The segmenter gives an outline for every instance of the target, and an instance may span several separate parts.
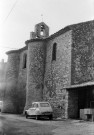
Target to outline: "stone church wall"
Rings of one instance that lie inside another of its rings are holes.
[[[18,78],[19,68],[19,54],[16,52],[8,54],[8,62],[7,66],[6,79],[6,89],[5,93],[4,102],[3,112],[11,112],[16,113],[17,103],[18,98],[17,87]]]
[[[72,35],[72,31],[70,30],[63,34],[47,42],[46,65],[45,73],[44,88],[44,96],[45,100],[49,100],[52,104],[55,114],[53,114],[57,117],[61,116],[62,114],[62,117],[67,117],[67,111],[68,97],[68,93],[65,87],[67,87],[71,85],[71,53]],[[57,45],[56,56],[56,60],[52,60],[52,56],[53,44],[56,43]]]
[[[28,44],[28,53],[27,64],[28,62],[27,66],[28,64],[27,69],[27,85],[26,90],[27,88],[26,97],[26,104],[25,109],[29,109],[27,108],[31,107],[32,101],[42,101],[43,99],[43,89],[44,77],[45,61],[45,44],[42,40],[36,41],[36,40],[32,42],[31,40]]]
[[[17,112],[19,113],[23,113],[24,108],[26,101],[26,85],[27,79],[27,59],[28,51],[27,50],[23,50],[20,54],[20,61],[19,70],[18,83],[17,87],[18,93],[18,105]],[[26,55],[26,61],[25,61],[24,60],[24,56]],[[26,62],[25,65],[26,63],[26,65],[24,68],[23,65],[24,67],[24,62],[25,62]]]
[[[4,106],[2,111],[4,112],[15,113],[22,113],[25,105],[26,99],[26,84],[27,68],[23,68],[23,58],[24,54],[27,54],[27,50],[23,49],[25,50],[19,51],[21,50],[16,51],[12,51],[8,53],[7,71],[6,74],[6,87],[4,101]]]
[[[72,85],[77,84],[79,84],[91,81],[91,82],[94,81],[94,21],[90,22],[87,22],[75,25],[73,28],[73,36],[72,53],[72,76],[71,81],[72,79]]]
[[[4,97],[5,90],[6,86],[5,88],[6,84],[6,67],[7,63],[2,60],[0,63],[0,101],[2,101]]]
[[[81,99],[78,96],[78,88],[76,88],[79,84],[83,85],[85,83],[93,82],[94,80],[94,21],[91,22],[86,22],[74,25],[71,27],[72,31],[72,50],[71,71],[71,83],[72,87],[73,85],[77,86],[75,87],[74,91],[73,89],[69,89],[68,92],[68,116],[72,118],[77,118],[79,114],[78,101],[78,97],[79,99],[79,103]],[[80,90],[81,88],[81,87],[79,88]]]

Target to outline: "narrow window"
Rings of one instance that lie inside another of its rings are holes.
[[[41,25],[41,31],[45,30],[44,29],[44,25]]]
[[[23,57],[23,69],[26,68],[27,58],[27,54],[24,54]]]
[[[56,60],[56,54],[57,44],[55,42],[53,45],[52,57],[52,61]]]
[[[42,37],[44,33],[43,32],[42,30],[40,33],[40,34]]]
[[[44,29],[44,25],[41,25],[41,30],[40,35],[43,36],[44,32],[43,33]]]

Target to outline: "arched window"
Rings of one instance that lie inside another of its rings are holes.
[[[26,68],[27,60],[27,54],[24,54],[23,57],[23,69]]]
[[[52,61],[56,60],[56,53],[57,47],[57,43],[54,43],[53,46],[52,57]]]

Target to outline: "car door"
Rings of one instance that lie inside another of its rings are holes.
[[[37,103],[33,103],[32,106],[33,107],[29,109],[29,115],[36,115],[36,111],[38,106],[37,107]]]

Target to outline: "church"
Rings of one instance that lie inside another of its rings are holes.
[[[49,101],[53,107],[54,113],[54,117],[71,118],[80,118],[81,110],[88,108],[94,108],[94,20],[90,20],[92,21],[83,22],[76,24],[70,25],[49,36],[49,27],[43,22],[36,24],[33,32],[30,33],[30,39],[25,42],[25,47],[17,50],[11,50],[7,52],[8,58],[6,73],[6,87],[4,97],[4,104],[2,112],[13,113],[17,113],[19,114],[24,113],[24,110],[30,108],[33,101]]]

